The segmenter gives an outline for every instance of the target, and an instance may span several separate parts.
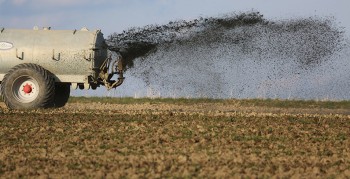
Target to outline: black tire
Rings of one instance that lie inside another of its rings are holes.
[[[1,87],[2,97],[5,104],[11,109],[28,109],[47,108],[52,106],[55,94],[55,85],[54,80],[50,72],[49,72],[42,67],[34,64],[20,64],[11,69],[5,76],[2,82]]]
[[[64,107],[68,101],[70,94],[70,83],[56,83],[55,88],[55,94],[54,103],[54,107],[61,108],[59,107]]]

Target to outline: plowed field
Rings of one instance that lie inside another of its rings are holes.
[[[108,102],[100,100],[104,102],[72,100],[65,108],[30,111],[14,111],[6,109],[4,104],[0,103],[0,177],[9,178],[27,177],[62,178],[71,177],[126,178],[195,177],[203,178],[212,177],[224,178],[233,177],[287,177],[303,178],[350,177],[350,115],[349,102],[320,103],[316,102],[292,102],[284,101],[276,103],[270,101],[249,102],[237,100],[202,101],[188,102],[174,100],[170,102],[159,100],[136,101],[128,103]]]

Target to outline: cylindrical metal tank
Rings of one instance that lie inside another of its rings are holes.
[[[89,31],[85,28],[78,30],[51,30],[47,28],[41,30],[37,29],[30,30],[12,29],[0,28],[0,81],[9,70],[18,64],[27,63],[37,64],[49,71],[54,75],[56,82],[84,83],[88,83],[88,77],[91,76],[93,77],[98,76],[98,70],[107,58],[107,46],[100,30],[93,31]]]

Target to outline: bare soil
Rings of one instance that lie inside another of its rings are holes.
[[[129,178],[194,177],[202,178],[213,177],[224,178],[259,177],[332,178],[336,177],[343,178],[350,177],[350,109],[302,108],[283,108],[273,107],[243,106],[238,103],[231,104],[215,103],[181,104],[153,103],[135,104],[112,104],[96,103],[69,103],[66,107],[59,109],[24,111],[17,111],[9,110],[0,102],[0,177],[5,178],[33,177],[54,178],[78,177],[109,178],[116,178],[125,177]]]

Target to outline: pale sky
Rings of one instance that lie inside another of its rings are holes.
[[[233,12],[241,12],[253,10],[260,11],[266,18],[273,19],[283,19],[293,17],[301,17],[318,15],[323,16],[334,16],[341,25],[347,28],[347,34],[350,27],[350,0],[0,0],[0,26],[8,28],[26,28],[49,26],[55,29],[79,29],[82,27],[86,27],[90,29],[101,29],[106,36],[113,32],[119,32],[133,26],[141,26],[154,23],[163,24],[169,22],[169,20],[188,19],[192,19],[201,16],[216,16],[222,14]]]
[[[50,27],[53,29],[78,29],[85,27],[92,30],[101,29],[105,37],[114,32],[120,32],[131,27],[148,25],[149,24],[165,24],[172,20],[178,20],[182,19],[189,20],[200,17],[218,16],[229,13],[235,12],[258,11],[262,13],[267,19],[278,20],[301,17],[320,16],[334,16],[339,27],[343,27],[348,37],[350,37],[350,0],[0,0],[0,27],[11,28],[20,28],[31,29],[35,26],[42,27]],[[119,90],[127,95],[132,94],[140,88],[135,86],[136,79],[132,79],[125,82]],[[105,92],[101,89],[91,93],[98,95]]]

